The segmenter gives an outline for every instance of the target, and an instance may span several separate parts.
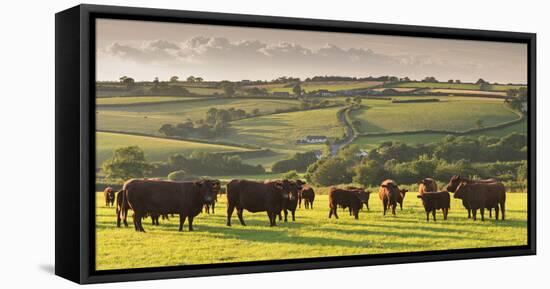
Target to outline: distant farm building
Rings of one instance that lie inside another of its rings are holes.
[[[329,139],[325,136],[319,136],[310,135],[298,140],[297,141],[298,144],[323,144],[327,142],[328,140]]]
[[[361,149],[361,150],[358,151],[360,152],[356,153],[357,158],[358,157],[363,158],[368,156],[368,153],[365,151]]]
[[[320,150],[317,150],[313,151],[313,152],[315,156],[318,160],[322,158],[322,152]]]
[[[285,91],[275,91],[274,93],[273,91],[273,96],[282,97],[289,97],[290,95],[290,93]]]

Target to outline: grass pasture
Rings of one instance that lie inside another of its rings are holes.
[[[110,97],[96,98],[96,105],[126,105],[147,104],[167,102],[182,101],[197,99],[197,97],[192,97],[170,96],[123,96],[119,97]]]
[[[327,90],[331,91],[346,90],[366,88],[376,86],[382,84],[382,82],[376,81],[329,81],[325,82],[304,82],[300,83],[301,88],[307,92],[318,90]],[[293,85],[290,85],[286,83],[280,84],[253,85],[243,88],[250,88],[255,87],[268,89],[266,90],[271,93],[276,92],[288,92],[292,94]]]
[[[214,144],[209,144],[197,142],[148,137],[124,134],[101,132],[96,132],[96,163],[99,167],[102,162],[111,157],[115,149],[126,146],[137,145],[143,150],[148,161],[167,161],[168,157],[176,153],[186,154],[187,155],[195,151],[218,152],[243,151],[248,151],[249,149],[238,147]]]
[[[184,232],[178,232],[178,216],[166,221],[161,220],[161,225],[157,227],[152,226],[149,219],[143,221],[146,233],[135,232],[130,218],[130,228],[117,228],[115,222],[115,209],[104,207],[102,191],[96,194],[96,270],[170,266],[181,265],[223,263],[337,256],[378,254],[387,253],[527,245],[527,194],[507,194],[507,221],[497,221],[487,218],[485,222],[468,220],[460,201],[453,198],[448,220],[444,222],[441,212],[437,212],[437,222],[426,222],[424,210],[414,193],[409,193],[405,199],[403,211],[397,211],[397,216],[382,216],[381,205],[376,195],[371,195],[370,211],[363,210],[356,221],[343,210],[338,210],[340,219],[328,219],[327,195],[318,195],[313,210],[297,209],[296,222],[278,223],[278,227],[270,228],[265,212],[253,214],[245,211],[244,216],[247,226],[242,227],[234,213],[232,220],[233,227],[226,227],[225,197],[221,196],[214,215],[200,214],[194,221],[194,231],[190,233],[184,225]]]
[[[475,90],[480,90],[480,85],[471,83],[461,83],[431,82],[401,82],[397,83],[391,83],[386,85],[386,87],[393,87],[416,88],[431,88],[452,89]],[[506,91],[512,89],[518,89],[521,87],[526,87],[523,85],[502,85],[498,84],[489,86],[488,90],[499,91]]]
[[[376,100],[376,105],[371,105],[368,101],[364,103],[370,108],[364,108],[359,110],[355,110],[351,113],[351,117],[362,122],[359,131],[363,133],[376,133],[410,131],[425,130],[440,130],[463,131],[470,129],[476,128],[476,120],[481,119],[484,126],[492,126],[500,123],[517,119],[517,115],[504,106],[503,101],[499,99],[478,98],[468,97],[443,97],[439,102],[419,103],[392,103],[389,101]],[[400,99],[403,97],[394,97]]]

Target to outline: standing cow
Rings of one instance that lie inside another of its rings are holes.
[[[142,218],[148,214],[180,214],[180,220],[179,231],[183,231],[183,225],[186,219],[189,219],[188,225],[189,231],[193,231],[193,218],[201,212],[205,203],[211,202],[219,190],[220,184],[218,180],[205,180],[190,182],[178,182],[155,180],[143,180],[133,179],[126,182],[123,187],[124,194],[126,202],[123,201],[123,212],[126,203],[134,212],[134,224],[136,231],[145,232],[141,222]]]
[[[105,204],[107,207],[112,206],[114,205],[115,197],[115,192],[112,187],[106,187],[104,190],[104,194]]]
[[[215,205],[217,201],[217,194],[212,201],[204,205],[204,212],[208,214],[210,214],[210,210],[211,208],[212,214],[215,214]]]
[[[361,208],[361,210],[364,204],[369,212],[370,210],[369,205],[370,193],[371,195],[372,191],[365,191],[365,189],[363,188],[352,186],[347,186],[346,189],[349,190],[355,190],[359,191],[363,196],[364,194],[364,200],[362,205]],[[349,213],[350,211],[350,217],[352,214],[351,208],[350,207]]]
[[[498,221],[499,209],[499,205],[503,221],[505,218],[505,203],[506,199],[505,188],[503,184],[499,182],[493,183],[475,183],[461,182],[456,189],[453,197],[464,200],[471,211],[474,220],[475,222],[478,208],[480,211],[482,221],[484,221],[484,210],[495,208],[495,217]]]
[[[403,204],[405,196],[408,191],[408,189],[399,189],[399,193],[397,199],[397,203],[399,204],[401,212],[403,209]]]
[[[438,186],[436,181],[432,178],[425,178],[418,182],[419,187],[418,188],[418,194],[420,195],[425,193],[426,192],[437,192],[438,190]]]
[[[304,186],[300,192],[299,197],[299,207],[301,207],[301,200],[305,201],[304,202],[304,208],[307,209],[313,209],[313,205],[315,197],[315,194],[313,188],[309,186]]]
[[[395,211],[398,202],[402,203],[404,196],[398,186],[393,180],[388,179],[383,181],[379,189],[379,197],[382,202],[383,206],[383,215],[385,216],[387,211],[391,208],[393,215],[397,215]]]
[[[270,226],[276,226],[276,216],[280,213],[283,203],[286,199],[290,201],[298,197],[288,192],[290,184],[288,181],[280,181],[258,182],[246,180],[231,180],[227,185],[227,226],[231,226],[231,217],[234,210],[237,209],[237,215],[242,226],[246,226],[243,217],[243,211],[246,210],[253,213],[258,212],[267,212],[268,217],[270,222]]]
[[[125,195],[123,190],[121,190],[116,193],[116,211],[117,223],[117,227],[121,227],[121,222],[122,220],[126,228],[127,226],[128,228],[127,218],[127,214],[129,207],[127,204],[123,206],[123,202],[127,202],[126,201]]]
[[[337,212],[337,207],[340,206],[345,209],[348,208],[353,214],[356,220],[358,217],[358,213],[366,199],[367,195],[364,190],[349,190],[331,187],[329,193],[329,218],[331,218],[333,214],[337,220],[339,218]]]
[[[497,183],[501,182],[499,180],[494,178],[473,180],[463,177],[459,175],[456,175],[452,176],[447,186],[446,190],[454,193],[461,182],[472,183]],[[469,205],[465,199],[462,199],[463,206],[466,208],[468,214],[468,218],[471,218],[471,210]],[[492,208],[489,208],[489,216],[491,219],[492,215]]]
[[[417,198],[420,198],[425,209],[427,222],[429,222],[429,214],[432,213],[433,221],[436,221],[436,210],[441,209],[443,213],[444,220],[447,220],[448,212],[450,208],[450,194],[446,191],[439,192],[425,192],[421,194],[418,194]]]
[[[281,210],[284,214],[284,222],[287,222],[288,211],[291,211],[292,221],[295,221],[295,213],[302,188],[305,183],[300,180],[293,181],[285,180],[281,182],[288,182],[288,193],[297,197],[291,199],[287,198],[283,199]],[[279,211],[279,221],[283,220],[282,219],[282,215]]]

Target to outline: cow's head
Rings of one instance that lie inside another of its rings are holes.
[[[454,192],[454,198],[462,199],[469,193],[470,189],[470,185],[469,185],[465,182],[460,182],[456,188],[456,189]]]
[[[354,190],[358,198],[361,203],[366,203],[368,200],[369,196],[363,188],[358,188]]]
[[[287,179],[283,180],[282,181],[283,189],[288,193],[287,198],[291,201],[297,199],[298,193],[298,192],[301,188],[303,183],[300,181],[285,180]]]
[[[297,179],[299,180],[296,180],[296,183],[298,190],[302,190],[304,186],[306,183],[301,180]]]
[[[402,198],[404,198],[406,194],[408,191],[408,189],[400,189],[399,191]]]
[[[452,176],[447,186],[446,190],[450,192],[455,192],[462,179],[460,175],[456,175]]]
[[[290,194],[289,190],[288,183],[284,181],[272,181],[268,182],[265,182],[272,185],[276,192],[280,193],[282,198],[285,199],[290,199]]]
[[[434,180],[430,178],[425,178],[418,182],[419,185],[421,185],[421,184],[427,187],[428,186],[432,185],[434,182]]]
[[[219,193],[220,189],[220,181],[218,180],[212,180],[204,179],[206,180],[202,180],[193,182],[194,185],[199,188],[200,195],[202,196],[203,202],[208,203],[210,203],[215,200],[217,194]]]

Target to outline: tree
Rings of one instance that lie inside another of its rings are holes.
[[[376,186],[380,184],[385,178],[385,171],[383,166],[377,162],[373,160],[366,160],[363,164],[357,165],[354,169],[354,174],[353,181],[362,185],[367,186]]]
[[[453,83],[455,81],[453,79],[449,79],[448,82],[449,83]]]
[[[195,82],[203,82],[203,78],[201,77],[196,77],[195,80]]]
[[[196,80],[194,76],[190,76],[187,78],[187,82],[193,83],[194,81],[195,83],[195,79]]]
[[[299,176],[297,172],[295,171],[297,170],[293,170],[289,171],[282,176],[283,179],[294,180],[299,179]]]
[[[423,82],[438,82],[438,81],[435,77],[431,76],[429,76],[425,77],[422,81]]]
[[[478,85],[485,84],[490,84],[484,80],[485,79],[480,78],[474,83]]]
[[[484,123],[482,119],[477,119],[475,122],[477,128],[480,129],[484,127]]]
[[[179,78],[178,76],[173,76],[170,78],[170,82],[177,82]]]
[[[461,80],[457,79],[456,78],[455,83],[460,84],[461,82]]]
[[[300,85],[298,84],[294,86],[292,90],[294,94],[298,97],[301,96],[302,92],[302,89]]]
[[[150,164],[146,162],[145,156],[143,150],[137,146],[120,147],[114,151],[113,157],[102,163],[102,171],[106,174],[107,178],[121,180],[126,180],[132,178],[140,178],[145,176],[151,168]]]
[[[233,97],[236,92],[235,85],[232,83],[227,81],[222,84],[222,88],[226,97]]]
[[[347,105],[351,105],[352,103],[352,98],[351,97],[347,97],[345,100],[345,102]]]

